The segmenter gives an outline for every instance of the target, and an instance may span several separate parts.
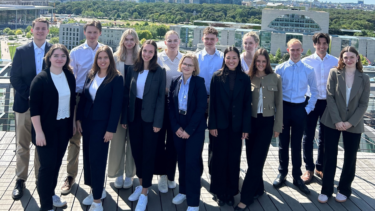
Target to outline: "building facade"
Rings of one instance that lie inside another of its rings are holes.
[[[48,0],[0,0],[0,4],[15,5],[21,5],[38,6],[48,6]]]
[[[0,8],[0,30],[5,28],[8,27],[12,29],[22,28],[26,28],[28,26],[32,24],[32,21],[39,17],[40,17],[41,11],[49,10],[50,8],[53,12],[53,7],[47,6],[31,6],[11,5],[1,5]]]

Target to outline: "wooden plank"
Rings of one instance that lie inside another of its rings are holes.
[[[162,193],[159,191],[161,207],[163,211],[175,211],[177,210],[176,207],[177,206],[172,203],[172,200],[174,196],[173,194],[174,190],[169,188],[167,193]],[[160,176],[155,176],[154,174],[154,178],[160,178]],[[156,186],[157,188],[157,183]]]
[[[134,191],[136,187],[140,185],[140,184],[139,180],[136,176],[133,181],[133,187],[130,189],[132,190],[131,193],[131,195]],[[132,201],[132,210],[135,210],[136,206],[138,201],[134,201],[133,203]]]
[[[152,180],[152,185],[149,189],[148,197],[148,201],[147,210],[150,211],[162,211],[160,194],[158,188],[158,180],[157,176],[154,176]]]
[[[111,178],[106,177],[105,184],[104,184],[106,192],[106,198],[103,200],[102,201],[104,210],[113,210],[113,211],[117,210],[118,192],[117,188],[114,187],[114,183],[109,180],[107,180]]]
[[[119,189],[118,194],[118,206],[117,210],[120,211],[130,211],[132,207],[132,202],[128,200],[128,197],[132,194],[133,188],[129,188],[127,189]]]

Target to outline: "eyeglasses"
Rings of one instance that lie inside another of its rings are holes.
[[[183,66],[186,66],[190,68],[194,66],[195,65],[190,64],[182,63]]]

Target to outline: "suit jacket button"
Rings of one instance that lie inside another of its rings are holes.
[[[235,117],[235,115],[232,116]]]

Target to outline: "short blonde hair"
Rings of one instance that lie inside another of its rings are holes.
[[[292,44],[297,43],[299,43],[301,46],[302,49],[302,42],[299,40],[295,38],[293,38],[287,42],[287,47],[289,48]]]
[[[193,74],[193,76],[195,76],[199,75],[200,72],[198,60],[195,54],[191,53],[186,53],[188,54],[184,54],[179,63],[178,67],[178,71],[181,72],[182,72],[181,69],[182,64],[185,58],[189,58],[193,60],[194,69]]]
[[[173,34],[178,35],[176,36],[180,39],[179,35],[176,31],[172,30],[168,30],[170,31],[167,31],[164,37],[165,41],[169,35]]]
[[[259,38],[258,34],[256,32],[252,31],[251,31],[247,33],[243,36],[243,40],[244,39],[247,37],[252,37],[254,39],[255,43],[259,44],[260,39]]]

